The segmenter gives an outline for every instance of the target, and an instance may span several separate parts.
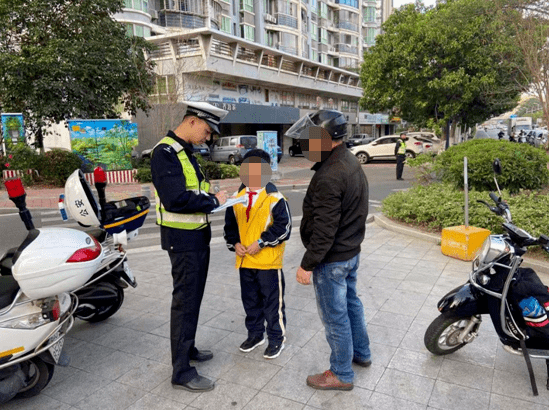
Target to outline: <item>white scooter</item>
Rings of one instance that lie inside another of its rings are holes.
[[[99,167],[94,171],[95,183],[99,198],[99,203],[80,169],[73,172],[66,182],[65,187],[64,204],[71,215],[82,227],[93,227],[85,231],[100,242],[104,255],[99,265],[87,282],[71,289],[78,299],[78,307],[73,316],[91,322],[97,322],[105,320],[119,310],[124,300],[124,290],[129,285],[135,288],[137,283],[128,265],[126,253],[123,247],[131,239],[137,236],[139,227],[141,227],[149,211],[150,204],[148,198],[144,197],[129,198],[119,201],[106,202],[105,198],[106,176],[103,170]],[[0,260],[0,275],[10,275],[16,248],[11,248]],[[60,228],[52,228],[56,232]]]
[[[46,387],[53,375],[55,365],[68,366],[69,360],[62,352],[64,337],[74,322],[73,314],[77,306],[77,297],[70,292],[86,283],[98,269],[105,255],[101,246],[94,238],[84,232],[72,229],[60,228],[35,229],[29,212],[25,203],[26,196],[20,180],[5,181],[9,196],[19,209],[21,218],[30,232],[12,257],[11,275],[0,276],[0,404],[8,401],[15,397],[30,397],[38,394]]]

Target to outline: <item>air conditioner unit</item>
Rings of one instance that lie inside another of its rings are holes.
[[[157,19],[159,18],[158,11],[156,10],[149,10],[149,12],[151,15],[152,19]]]
[[[272,16],[271,14],[265,13],[264,16],[264,20],[272,24],[276,24],[277,20],[276,17]]]

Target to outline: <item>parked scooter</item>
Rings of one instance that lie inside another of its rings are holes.
[[[67,366],[70,360],[62,351],[65,335],[70,329],[74,322],[73,314],[77,305],[77,297],[73,294],[68,294],[71,290],[80,286],[90,279],[101,263],[104,253],[99,243],[85,232],[62,228],[35,229],[25,202],[26,195],[19,179],[6,182],[9,196],[20,210],[20,215],[29,232],[26,238],[17,249],[12,259],[13,263],[8,275],[0,276],[0,405],[16,397],[31,397],[40,393],[47,385],[53,376],[55,365]]]
[[[119,310],[124,300],[124,291],[129,285],[135,288],[137,283],[127,262],[127,255],[123,247],[129,239],[136,237],[149,211],[150,204],[148,198],[144,197],[129,198],[121,201],[106,202],[105,198],[106,176],[103,170],[99,167],[94,171],[95,183],[99,198],[98,202],[83,174],[79,169],[72,173],[65,185],[64,203],[71,216],[81,225],[85,227],[95,227],[85,231],[99,242],[103,252],[103,259],[89,280],[70,290],[78,297],[78,307],[75,313],[75,317],[91,322],[97,322],[105,320]],[[0,261],[2,275],[9,274],[16,248],[11,248]],[[50,228],[55,230],[64,228]]]
[[[475,260],[467,283],[452,290],[438,302],[438,309],[441,313],[431,324],[426,331],[424,338],[425,347],[434,355],[445,355],[450,354],[472,342],[478,334],[483,315],[488,314],[500,339],[507,352],[524,356],[530,375],[534,395],[538,394],[530,361],[530,357],[546,359],[548,371],[547,387],[549,390],[549,334],[546,327],[549,323],[545,310],[549,307],[549,292],[532,269],[521,268],[522,257],[530,246],[539,245],[549,253],[549,237],[542,235],[537,239],[524,230],[514,225],[509,207],[501,198],[501,192],[498,185],[499,197],[491,191],[489,195],[496,206],[490,206],[486,201],[480,201],[496,214],[504,218],[503,228],[507,233],[500,235],[489,235]],[[534,284],[532,288],[546,301],[543,306],[530,294],[523,294],[525,283]],[[499,175],[502,169],[497,158],[494,162],[494,172]]]

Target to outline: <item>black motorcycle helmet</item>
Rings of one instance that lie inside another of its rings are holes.
[[[327,131],[333,140],[337,140],[341,139],[347,135],[347,119],[341,112],[334,110],[320,110],[316,112],[306,115],[297,121],[285,134],[286,136],[297,139],[309,138],[307,136],[302,136],[302,132],[311,127],[320,127]]]
[[[319,110],[311,116],[311,120],[314,124],[323,128],[330,134],[333,140],[337,140],[342,138],[347,135],[347,120],[345,116],[340,112],[335,110]]]

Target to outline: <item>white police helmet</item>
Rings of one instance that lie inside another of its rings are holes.
[[[85,226],[100,226],[101,224],[99,220],[100,206],[83,174],[81,170],[76,170],[70,175],[65,184],[65,207],[76,221]]]

